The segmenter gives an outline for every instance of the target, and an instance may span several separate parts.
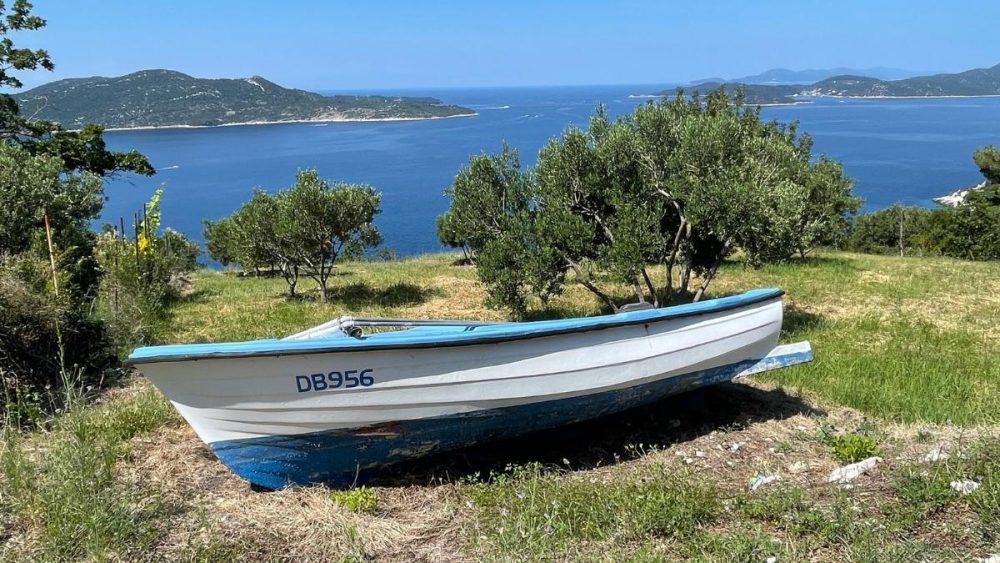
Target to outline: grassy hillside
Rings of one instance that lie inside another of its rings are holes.
[[[719,386],[614,417],[436,457],[394,470],[370,487],[337,492],[321,487],[256,494],[219,464],[157,392],[143,379],[55,419],[47,429],[24,436],[4,431],[0,462],[0,558],[49,560],[78,558],[328,560],[608,559],[733,561],[794,560],[842,561],[965,560],[1000,552],[1000,341],[1000,264],[826,253],[804,262],[751,271],[728,264],[711,293],[719,295],[758,286],[781,286],[788,292],[783,341],[811,340],[817,360],[752,381]],[[208,341],[284,335],[341,314],[500,319],[484,306],[473,268],[453,265],[454,256],[436,255],[399,262],[346,264],[339,268],[331,303],[283,297],[283,281],[204,271],[195,277],[194,292],[177,305],[159,335],[165,341]],[[848,488],[826,482],[830,471],[849,460],[877,453],[884,461]],[[598,302],[576,287],[538,317],[598,313]],[[951,481],[973,479],[981,488],[966,496],[951,490]],[[746,484],[757,475],[778,475],[778,479],[749,492]],[[924,458],[932,451],[947,453],[934,463]]]

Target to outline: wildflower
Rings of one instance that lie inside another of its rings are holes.
[[[516,491],[516,495],[518,498],[523,500],[527,495],[525,491],[521,490]]]
[[[543,529],[544,533],[550,535],[555,532],[554,531],[553,527],[549,525],[546,525]]]

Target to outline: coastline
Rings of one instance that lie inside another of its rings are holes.
[[[459,114],[447,116],[407,117],[394,117],[363,119],[359,118],[330,118],[265,121],[254,121],[227,123],[215,125],[168,125],[125,127],[105,128],[105,132],[120,131],[134,131],[168,129],[208,129],[213,128],[264,125],[298,124],[345,123],[412,121],[436,120],[478,116],[478,111],[468,114]]]
[[[766,107],[787,106],[809,104],[813,103],[812,101],[808,101],[796,100],[798,101],[765,103],[753,103],[747,102],[747,105],[751,105],[761,107]],[[671,97],[663,94],[631,94],[627,96],[630,99],[659,99]],[[812,96],[816,98],[820,96]]]

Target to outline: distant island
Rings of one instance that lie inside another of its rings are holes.
[[[683,88],[705,92],[723,86],[730,92],[740,86],[745,89],[747,103],[755,105],[771,105],[795,103],[797,97],[820,96],[854,98],[897,98],[1000,96],[1000,64],[989,68],[974,69],[959,73],[945,73],[894,80],[890,80],[854,75],[837,75],[806,85],[775,84],[750,84],[738,81],[726,82],[703,82]],[[678,87],[647,94],[651,96],[671,96],[676,94]]]
[[[810,84],[830,77],[844,75],[859,75],[872,77],[885,80],[895,80],[913,77],[926,73],[898,68],[882,67],[859,68],[841,67],[830,68],[795,70],[781,68],[772,68],[757,74],[728,79],[718,78],[706,78],[689,82],[693,85],[712,82],[718,83],[727,82],[735,82],[747,84]]]
[[[194,126],[215,126],[259,123],[428,119],[475,115],[474,111],[465,107],[443,104],[440,100],[429,97],[365,96],[341,95],[327,96],[303,90],[285,88],[259,76],[240,79],[201,79],[171,70],[142,70],[119,77],[96,77],[59,80],[13,95],[24,115],[60,123],[71,130],[89,123],[97,123],[111,129]]]

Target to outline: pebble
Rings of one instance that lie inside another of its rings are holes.
[[[943,446],[937,446],[929,451],[923,458],[924,462],[932,463],[946,459],[951,456],[945,452]]]
[[[777,557],[775,556],[771,556],[767,558],[766,557],[765,563],[776,563],[777,561]]]
[[[964,495],[970,494],[976,491],[980,487],[980,483],[966,479],[953,481],[950,484],[951,489]]]
[[[788,470],[791,473],[796,474],[804,472],[808,469],[808,464],[802,461],[796,461],[789,465]]]

